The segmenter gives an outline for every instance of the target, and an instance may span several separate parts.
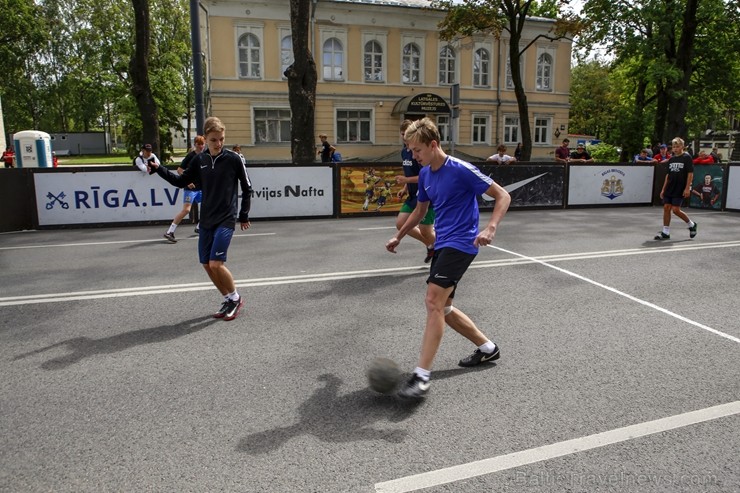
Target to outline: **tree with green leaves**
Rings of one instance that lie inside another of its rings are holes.
[[[740,66],[736,54],[740,49],[739,11],[731,0],[641,0],[634,2],[603,0],[587,0],[582,11],[589,25],[578,40],[586,46],[601,44],[615,56],[611,63],[612,79],[616,75],[622,82],[622,101],[631,103],[630,107],[625,107],[618,122],[624,159],[633,151],[645,145],[646,136],[650,142],[667,142],[676,135],[688,139],[694,137],[714,121],[721,120],[725,110],[738,108],[737,85],[726,83],[740,76]]]
[[[448,41],[480,34],[487,34],[500,38],[503,32],[508,33],[509,41],[508,63],[513,67],[520,67],[520,60],[528,48],[542,38],[554,41],[569,37],[580,30],[580,22],[567,15],[562,15],[554,25],[551,33],[539,35],[528,41],[526,45],[520,46],[527,17],[531,15],[542,15],[553,16],[558,14],[558,5],[553,1],[537,2],[533,0],[464,0],[460,3],[454,0],[432,0],[432,7],[446,11],[446,16],[440,24],[440,37]],[[532,139],[527,96],[524,87],[521,70],[511,70],[512,79],[518,108],[523,149],[522,160],[527,161],[531,158]]]
[[[35,54],[46,44],[49,34],[42,7],[33,0],[1,0],[3,16],[0,16],[0,74],[0,97],[2,97],[5,128],[9,133],[36,128],[42,110],[38,104],[38,91],[33,75],[36,71],[38,60]]]
[[[571,102],[569,128],[571,133],[591,135],[600,140],[609,140],[619,114],[614,110],[619,107],[620,87],[615,87],[608,64],[598,60],[589,60],[573,67],[571,75]]]
[[[293,54],[293,62],[287,69],[284,74],[288,80],[288,88],[291,111],[291,147],[292,163],[297,164],[309,164],[314,162],[316,157],[314,128],[315,106],[316,102],[317,68],[310,49],[309,40],[310,27],[309,23],[312,4],[311,0],[290,0],[291,31]]]

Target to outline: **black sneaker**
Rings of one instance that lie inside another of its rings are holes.
[[[199,229],[197,226],[194,230],[195,233],[198,234],[199,234]]]
[[[435,251],[433,247],[431,248],[427,247],[427,251],[426,256],[424,260],[425,263],[429,263],[432,259]]]
[[[459,361],[459,366],[464,367],[473,367],[485,362],[494,361],[500,358],[500,348],[496,345],[493,353],[486,353],[481,351],[480,349],[476,349],[471,355]]]
[[[215,313],[214,312],[213,318],[224,318],[230,306],[229,303],[230,303],[228,299],[222,303],[222,304],[220,309]]]
[[[166,233],[163,235],[165,239],[166,239],[171,243],[176,243],[177,241],[174,235],[174,233]]]
[[[422,399],[428,392],[430,385],[429,381],[425,381],[415,373],[411,377],[399,390],[397,394],[400,397],[406,399]]]
[[[659,232],[654,238],[656,240],[666,240],[670,239],[670,234],[667,234],[663,232]]]
[[[231,321],[237,317],[244,303],[242,296],[236,301],[227,300],[227,309],[224,315],[223,319],[226,321]]]
[[[694,238],[697,234],[697,224],[695,221],[693,227],[689,227],[689,232],[690,238]]]

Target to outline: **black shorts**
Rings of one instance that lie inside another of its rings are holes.
[[[439,250],[435,250],[434,256],[431,262],[430,274],[426,282],[435,284],[443,288],[456,287],[458,283],[476,256],[476,255],[463,252],[453,248],[447,247]],[[455,289],[454,288],[449,297],[454,298]]]
[[[684,200],[684,196],[676,197],[672,197],[664,195],[663,202],[664,205],[681,206]]]

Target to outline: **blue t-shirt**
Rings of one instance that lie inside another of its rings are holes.
[[[448,156],[440,169],[432,171],[430,166],[422,167],[419,177],[418,202],[431,201],[434,205],[436,238],[435,249],[451,247],[466,253],[477,254],[478,250],[473,243],[478,234],[479,214],[477,197],[487,191],[493,182],[491,178],[485,175],[476,167],[464,161]]]

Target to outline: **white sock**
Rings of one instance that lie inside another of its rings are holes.
[[[496,347],[494,343],[489,340],[485,343],[479,346],[480,351],[484,353],[489,354],[493,353]]]
[[[667,235],[671,234],[670,233],[670,228],[668,226],[664,226],[663,229],[663,233]]]
[[[177,227],[177,224],[173,223],[172,223],[168,229],[167,233],[170,234],[170,233],[174,233]]]
[[[429,381],[431,375],[431,371],[418,367],[416,367],[414,371],[415,374],[425,381]]]
[[[226,297],[228,300],[233,301],[237,301],[241,298],[236,290],[232,293],[229,293]]]
[[[688,223],[688,227],[691,228],[692,228],[696,225],[695,224],[692,220],[689,219]]]

